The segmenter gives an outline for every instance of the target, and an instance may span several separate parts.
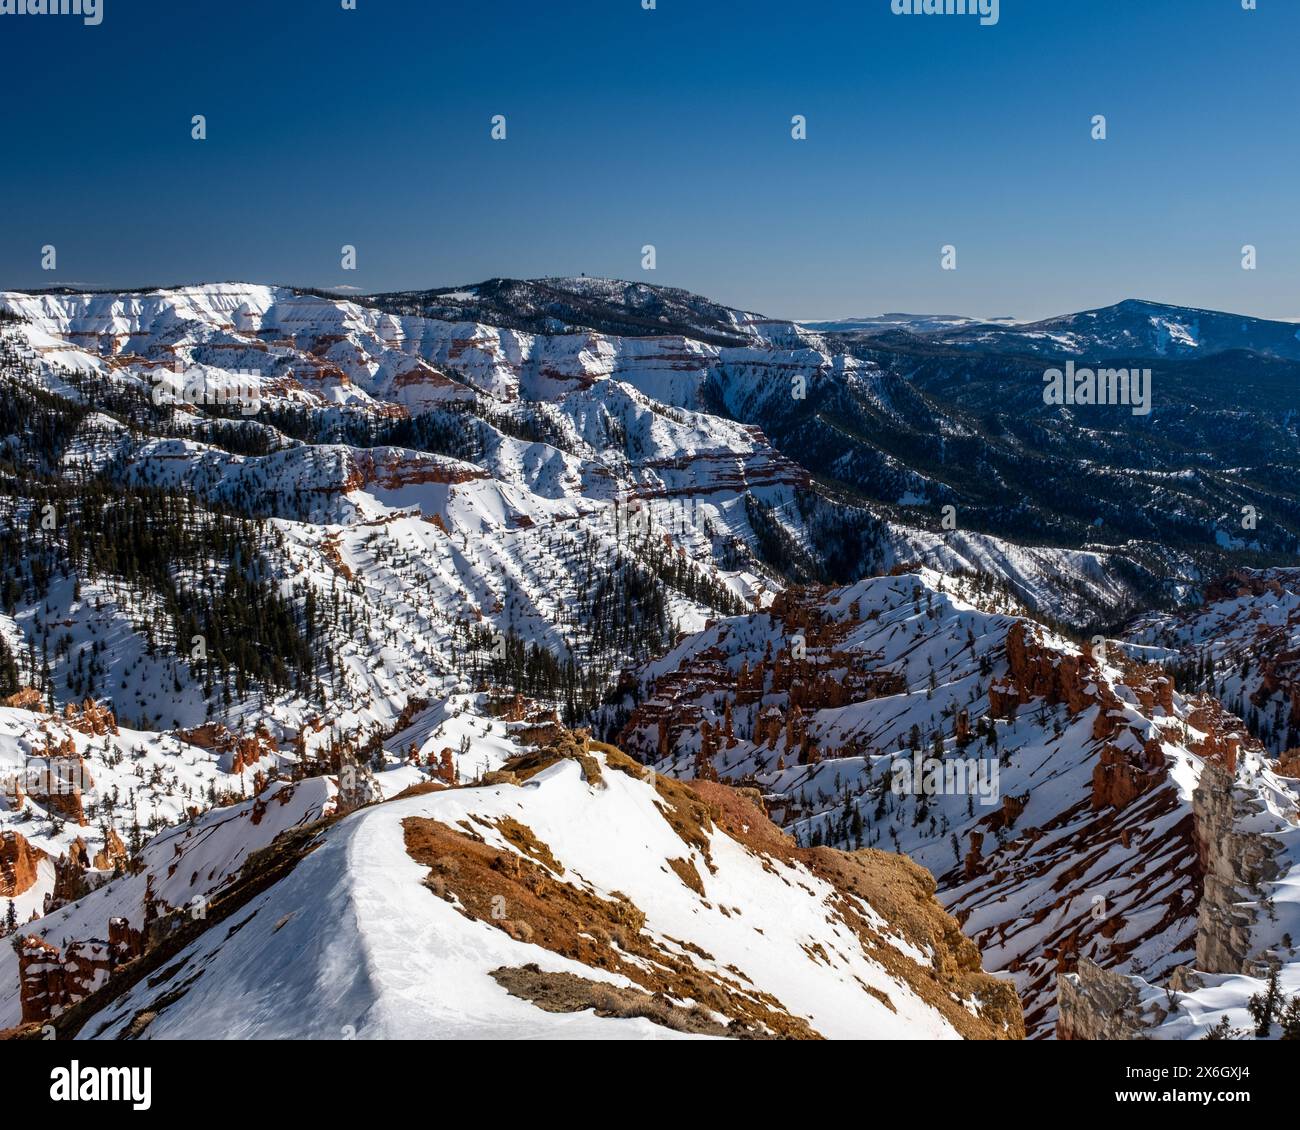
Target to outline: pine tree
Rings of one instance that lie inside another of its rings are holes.
[[[1272,1026],[1282,1004],[1282,996],[1279,983],[1279,972],[1275,966],[1270,972],[1264,993],[1251,995],[1247,1007],[1256,1025],[1256,1038],[1266,1038],[1270,1035]]]
[[[1281,1040],[1300,1040],[1300,996],[1290,998],[1280,1016],[1280,1022],[1282,1030]]]

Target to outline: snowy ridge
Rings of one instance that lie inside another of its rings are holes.
[[[161,832],[144,847],[133,870],[104,876],[101,885],[78,900],[61,907],[37,922],[23,927],[19,937],[71,952],[68,944],[105,949],[114,941],[121,948],[117,957],[124,961],[138,955],[150,926],[170,914],[181,920],[201,920],[210,901],[229,883],[252,854],[264,848],[289,829],[313,824],[332,810],[333,787],[327,778],[319,777],[298,784],[276,783],[257,799],[213,810]],[[24,984],[24,962],[17,947],[0,946],[0,1027],[12,1027],[32,1018],[32,1009],[58,1014],[68,1001],[48,1002],[42,988]],[[68,986],[76,999],[86,995],[109,980],[107,964]]]
[[[840,1037],[942,1038],[1016,1032],[997,984],[979,972],[944,971],[953,995],[935,996],[928,967],[949,942],[936,936],[934,954],[854,897],[851,910],[816,866],[709,826],[697,837],[669,821],[690,790],[657,791],[630,762],[600,751],[588,762],[559,759],[520,784],[450,790],[397,800],[362,810],[329,829],[289,875],[237,911],[238,932],[218,924],[181,952],[162,977],[142,982],[82,1023],[81,1036],[167,1038],[550,1038],[736,1034],[743,1028]],[[631,923],[597,962],[583,942],[566,958],[541,911],[504,888],[502,915],[481,914],[471,873],[476,853],[515,860],[486,875],[521,873],[525,882],[547,883],[548,900],[574,899],[596,908],[590,930],[599,932],[599,908],[620,907]],[[558,974],[552,983],[594,994],[594,1008],[538,1008],[519,987]],[[624,990],[624,1004],[655,987],[672,1007],[619,1019],[601,986]],[[430,869],[420,846],[426,835],[452,854]],[[708,1001],[686,995],[686,985],[711,993]]]

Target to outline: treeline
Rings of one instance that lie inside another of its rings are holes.
[[[311,601],[302,615],[282,595],[263,563],[269,528],[257,522],[204,510],[191,499],[94,480],[74,487],[61,484],[37,485],[20,494],[17,482],[0,483],[7,513],[0,534],[0,601],[11,616],[20,603],[38,606],[26,664],[48,693],[51,650],[61,648],[56,626],[45,616],[55,581],[72,581],[76,598],[84,581],[106,580],[134,602],[149,650],[161,649],[184,660],[209,693],[218,688],[227,702],[255,687],[309,692],[317,663],[311,641],[316,632]]]
[[[46,477],[55,473],[70,441],[89,412],[87,407],[47,391],[31,382],[30,363],[11,338],[0,337],[0,372],[6,375],[0,401],[0,473]]]

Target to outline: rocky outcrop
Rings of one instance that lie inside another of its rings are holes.
[[[1072,717],[1095,705],[1098,710],[1092,726],[1092,738],[1102,742],[1093,772],[1091,806],[1094,811],[1109,807],[1121,810],[1165,780],[1167,773],[1166,759],[1159,739],[1146,738],[1126,726],[1124,704],[1101,675],[1090,653],[1074,654],[1046,646],[1035,627],[1018,620],[1007,631],[1005,649],[1008,667],[1006,676],[989,687],[990,714],[994,717],[1009,717],[1020,707],[1040,698],[1050,705],[1065,704]],[[1172,680],[1156,666],[1133,667],[1126,671],[1126,682],[1146,716],[1174,713]]]
[[[1150,1038],[1150,1029],[1162,1021],[1166,1013],[1155,1004],[1143,1004],[1138,983],[1131,978],[1111,972],[1086,959],[1078,960],[1076,971],[1058,978],[1058,1005],[1057,1038],[1064,1040],[1138,1040]]]
[[[87,845],[81,837],[77,837],[69,846],[68,850],[55,860],[55,881],[53,890],[45,896],[44,910],[47,914],[57,907],[82,897],[90,888],[88,877],[91,862]]]
[[[1207,699],[1190,716],[1206,736],[1191,745],[1205,758],[1192,800],[1192,828],[1201,874],[1194,935],[1195,971],[1183,966],[1173,970],[1164,989],[1135,977],[1110,972],[1080,957],[1075,969],[1058,978],[1058,1037],[1065,1039],[1146,1039],[1174,1014],[1173,994],[1203,988],[1198,972],[1263,977],[1272,961],[1267,926],[1273,919],[1267,887],[1288,867],[1284,838],[1272,833],[1289,827],[1266,802],[1267,786],[1261,787],[1258,743],[1243,743],[1241,734],[1223,729],[1233,718]]]
[[[698,761],[744,740],[777,752],[790,764],[810,764],[821,760],[862,754],[867,750],[850,744],[821,747],[808,732],[809,721],[817,712],[907,691],[900,673],[871,665],[864,656],[843,648],[844,639],[866,620],[855,605],[846,617],[832,618],[820,605],[828,590],[813,586],[787,589],[775,596],[767,611],[752,618],[778,628],[780,644],[743,654],[736,670],[725,646],[704,648],[674,670],[662,674],[654,681],[617,738],[618,745],[650,761],[666,758],[684,748],[695,751]],[[740,724],[733,715],[745,707],[745,724]],[[712,701],[718,703],[716,711],[700,704]]]
[[[96,939],[73,942],[62,952],[57,946],[31,935],[25,935],[18,942],[20,995],[23,1023],[42,1023],[52,1019],[105,984],[115,965],[113,948],[109,942]]]
[[[50,741],[29,769],[26,778],[27,789],[32,800],[43,808],[52,816],[83,826],[87,823],[82,804],[83,791],[93,787],[93,779],[85,762],[77,752],[73,739],[69,737],[61,742]]]
[[[1004,680],[989,687],[990,709],[995,717],[1005,717],[1014,708],[1041,697],[1050,704],[1067,703],[1071,714],[1076,714],[1094,703],[1098,694],[1095,668],[1091,657],[1086,654],[1076,655],[1046,647],[1041,640],[1037,630],[1018,620],[1007,631],[1005,646],[1008,671]]]
[[[58,947],[32,936],[23,936],[16,945],[19,959],[20,994],[23,1023],[41,1022],[52,1018],[63,1006],[65,999],[63,967]]]
[[[143,932],[132,927],[126,918],[114,917],[109,920],[109,931],[108,942],[110,953],[114,966],[122,964],[144,953],[145,944]]]
[[[265,757],[274,754],[275,750],[274,742],[267,743],[261,738],[256,736],[241,739],[237,741],[232,752],[230,772],[238,774],[249,768],[253,767]]]
[[[1259,684],[1250,696],[1252,704],[1262,709],[1266,708],[1276,695],[1285,705],[1287,722],[1292,729],[1300,727],[1300,649],[1288,648],[1273,653],[1259,663]]]
[[[997,719],[1011,716],[1016,709],[1040,698],[1050,705],[1065,704],[1072,717],[1095,705],[1099,708],[1093,724],[1093,737],[1101,741],[1113,738],[1124,729],[1124,704],[1101,674],[1093,657],[1088,651],[1075,654],[1045,644],[1039,629],[1023,621],[1015,621],[1007,631],[1005,649],[1008,669],[1004,678],[989,685],[990,714]],[[1174,715],[1173,680],[1156,665],[1126,665],[1124,683],[1132,692],[1145,716]]]
[[[38,864],[46,857],[45,853],[34,847],[19,832],[7,831],[0,835],[0,898],[12,898],[27,891],[36,881]]]
[[[113,711],[106,707],[90,699],[86,699],[79,708],[70,703],[64,705],[63,720],[69,728],[89,736],[117,735],[119,731]]]
[[[1234,775],[1241,752],[1246,747],[1258,748],[1258,743],[1250,739],[1241,721],[1226,711],[1218,701],[1206,696],[1201,696],[1194,701],[1194,708],[1188,716],[1187,723],[1193,729],[1203,732],[1203,736],[1192,741],[1189,746],[1198,756],[1222,766],[1228,774]]]
[[[228,729],[223,723],[206,724],[187,731],[181,731],[178,736],[184,741],[225,755],[229,764],[228,772],[237,774],[254,767],[264,758],[273,757],[280,749],[271,731],[260,725],[251,735],[241,737]]]
[[[98,870],[112,870],[116,868],[126,866],[129,860],[129,854],[125,845],[120,836],[114,828],[110,826],[105,829],[105,842],[103,848],[95,854],[92,860],[92,866]]]
[[[1205,598],[1208,604],[1244,596],[1281,596],[1283,589],[1280,580],[1268,574],[1242,569],[1230,571],[1205,586]]]
[[[980,874],[982,859],[982,849],[984,838],[984,833],[972,831],[969,835],[969,850],[964,858],[963,871],[964,878],[968,880],[975,878]]]
[[[1166,759],[1159,739],[1152,739],[1139,751],[1126,750],[1108,742],[1102,746],[1092,777],[1092,795],[1091,804],[1094,811],[1110,806],[1121,810],[1164,780],[1167,776]]]
[[[19,690],[0,701],[0,705],[11,708],[25,709],[37,712],[44,712],[44,704],[39,690],[30,686],[23,686]]]
[[[1300,778],[1300,748],[1294,748],[1285,751],[1280,755],[1276,767],[1275,772],[1280,776],[1296,779]]]
[[[1197,838],[1204,874],[1204,889],[1199,909],[1196,939],[1196,968],[1205,972],[1224,973],[1252,972],[1251,966],[1258,955],[1252,932],[1259,916],[1263,885],[1277,878],[1281,872],[1276,841],[1249,829],[1264,807],[1258,797],[1238,786],[1233,772],[1219,762],[1207,761],[1192,799]]]
[[[457,484],[490,478],[489,473],[474,465],[453,459],[396,448],[378,448],[374,449],[356,449],[350,452],[351,468],[345,481],[343,490],[362,489],[375,486],[385,490],[398,490],[405,487],[430,483]]]
[[[1143,665],[1130,670],[1126,675],[1126,683],[1134,692],[1143,713],[1149,716],[1156,714],[1158,708],[1171,717],[1175,712],[1173,697],[1174,691],[1173,679],[1158,665]]]

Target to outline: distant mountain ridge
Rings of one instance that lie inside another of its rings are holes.
[[[559,276],[534,279],[494,278],[471,284],[410,290],[366,292],[290,285],[292,293],[332,298],[390,312],[454,322],[474,321],[541,334],[562,334],[591,330],[621,336],[685,335],[717,345],[740,345],[790,332],[868,337],[902,332],[963,349],[1051,356],[1068,349],[1093,359],[1209,356],[1235,350],[1300,361],[1300,323],[1132,298],[1107,306],[1030,321],[1010,317],[979,318],[966,315],[893,312],[836,319],[787,319],[734,308],[682,288],[592,276]],[[139,296],[230,283],[128,288],[48,287],[21,292],[35,296],[118,295]]]
[[[1286,360],[1300,360],[1300,324],[1128,298],[1110,306],[1028,322],[1009,319],[980,319],[954,315],[885,314],[869,317],[800,323],[812,330],[867,338],[893,333],[911,334],[932,343],[971,351],[1051,357],[1068,357],[1095,362],[1116,359],[1153,359],[1207,357],[1237,350]]]
[[[878,315],[829,320],[804,320],[799,324],[817,332],[873,335],[896,331],[902,331],[914,334],[930,334],[977,325],[1015,325],[1014,318],[981,319],[960,315],[930,314],[886,313]]]
[[[1151,359],[1205,357],[1238,350],[1286,360],[1300,360],[1300,324],[1129,299],[1111,306],[1012,326],[966,325],[938,333],[938,339],[957,348],[1008,353],[1023,352],[1038,356],[1073,356],[1091,361],[1131,358]]]

